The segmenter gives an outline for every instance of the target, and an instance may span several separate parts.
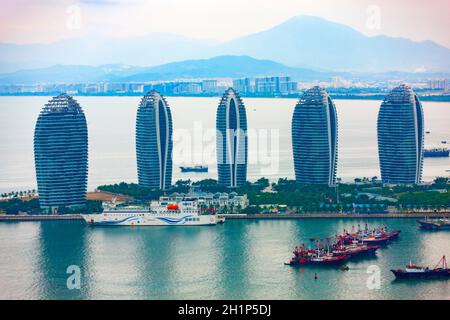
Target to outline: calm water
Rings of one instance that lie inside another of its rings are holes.
[[[289,259],[294,245],[304,243],[313,236],[325,236],[360,223],[364,224],[366,220],[315,219],[310,220],[246,221],[228,221],[223,225],[214,227],[158,228],[147,227],[96,228],[88,227],[77,221],[23,222],[0,223],[0,299],[102,299],[113,298],[132,299],[362,299],[450,299],[450,281],[443,280],[396,282],[388,269],[401,267],[411,260],[434,267],[442,254],[450,255],[450,232],[430,232],[418,230],[416,222],[412,219],[368,220],[372,225],[383,225],[403,229],[400,238],[378,252],[377,257],[348,263],[350,270],[344,271],[334,268],[317,268],[313,267],[295,268],[284,266],[283,262]],[[81,270],[81,289],[68,290],[66,284],[66,270],[69,265],[78,265]],[[373,264],[382,272],[380,288],[371,290],[367,288],[367,268]],[[313,280],[314,272],[318,272],[318,280]]]
[[[87,116],[89,132],[89,190],[94,189],[97,185],[124,181],[137,181],[135,153],[135,116],[140,97],[77,97]],[[263,175],[273,180],[283,177],[294,178],[291,148],[290,125],[296,99],[268,99],[246,98],[244,102],[247,108],[248,125],[251,130],[249,134],[249,180],[256,180]],[[168,101],[173,113],[174,135],[174,180],[190,178],[194,180],[209,177],[216,178],[215,153],[215,114],[219,98],[202,98],[168,97]],[[0,97],[0,192],[36,188],[33,155],[33,132],[38,113],[50,97]],[[338,176],[345,181],[351,181],[354,177],[369,176],[379,176],[376,130],[376,120],[380,101],[336,100],[339,122],[339,149]],[[426,136],[425,143],[426,147],[439,146],[442,140],[450,140],[450,103],[424,102],[425,129],[432,132]],[[431,180],[436,176],[446,176],[450,167],[450,158],[426,158],[424,165],[424,180]],[[203,164],[209,165],[211,171],[207,174],[183,174],[179,172],[178,165]]]

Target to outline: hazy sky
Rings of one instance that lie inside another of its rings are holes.
[[[348,25],[367,35],[382,34],[409,38],[415,40],[433,40],[450,48],[450,0],[444,0],[217,0],[57,0],[0,0],[0,42],[23,43],[51,42],[76,36],[94,35],[123,36],[137,36],[152,32],[165,32],[200,38],[226,40],[270,28],[294,16],[304,14],[317,16]]]

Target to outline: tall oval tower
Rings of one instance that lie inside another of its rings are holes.
[[[75,207],[85,205],[86,199],[88,164],[88,133],[86,119],[82,109],[76,100],[64,93],[51,99],[43,108],[37,120],[34,135],[34,151],[36,175],[37,181],[40,205],[42,209],[55,212],[59,207]]]
[[[337,160],[338,132],[338,123],[336,109],[331,99],[326,91],[316,86],[306,91],[299,100],[294,110],[292,122],[292,137],[294,165],[296,181],[303,184],[319,184],[334,185],[336,180]]]
[[[247,175],[248,142],[247,131],[247,120],[245,107],[240,97],[234,89],[228,88],[222,97],[217,110],[216,119],[216,131],[217,135],[216,139],[217,152],[218,180],[219,184],[231,187],[238,187],[246,183]]]
[[[379,157],[381,176],[383,183],[398,184],[416,184],[421,181],[423,161],[424,127],[424,122],[422,106],[417,96],[409,86],[402,85],[393,89],[385,98],[381,105],[378,116],[377,128]]]
[[[172,151],[173,147],[172,136],[172,118],[170,109],[164,97],[154,90],[148,93],[142,98],[137,112],[136,125],[136,149],[137,161],[138,181],[139,185],[150,188],[165,190],[171,187],[172,173]]]

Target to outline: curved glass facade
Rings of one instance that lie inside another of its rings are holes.
[[[171,187],[172,173],[172,151],[173,147],[172,136],[172,118],[170,109],[164,97],[155,91],[151,91],[142,98],[137,112],[136,125],[136,149],[137,161],[138,181],[139,185],[150,188],[164,190]]]
[[[60,207],[72,207],[85,205],[87,185],[88,161],[88,135],[86,119],[82,109],[76,100],[64,93],[51,99],[44,107],[38,117],[35,128],[34,139],[34,151],[36,175],[37,181],[40,205],[42,209],[56,209]]]
[[[216,119],[216,132],[218,177],[219,184],[231,187],[237,187],[246,183],[247,173],[247,157],[248,149],[247,126],[247,120],[245,107],[241,99],[234,89],[229,88],[222,97],[217,110]]]
[[[379,112],[377,125],[379,158],[381,175],[383,183],[394,184],[416,184],[421,181],[423,161],[424,125],[423,112],[421,104],[417,96],[409,86],[402,85],[393,89],[385,98],[381,105]]]
[[[292,126],[292,136],[294,167],[295,171],[296,181],[303,184],[326,184],[331,186],[335,184],[337,164],[338,126],[337,116],[335,106],[325,90],[318,87],[314,87],[305,92],[298,102],[293,113]]]

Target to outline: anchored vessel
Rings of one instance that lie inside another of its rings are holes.
[[[366,225],[364,229],[356,231],[353,229],[350,231],[344,230],[344,234],[337,236],[343,243],[347,244],[351,243],[356,240],[365,244],[378,245],[383,245],[388,243],[392,239],[398,237],[401,231],[399,230],[394,230],[390,231],[387,227],[382,227],[378,228],[370,229]]]
[[[304,245],[296,246],[293,252],[293,255],[290,261],[284,264],[294,266],[311,264],[322,265],[340,264],[349,259],[360,257],[367,257],[376,255],[376,251],[384,244],[391,239],[398,237],[401,231],[397,230],[391,231],[384,227],[369,229],[367,224],[364,229],[355,231],[354,226],[351,231],[344,230],[343,234],[336,234],[333,241],[328,237],[324,243],[321,239],[311,237],[310,241],[315,243],[315,249],[311,245],[309,249]]]
[[[450,153],[450,152],[448,149],[444,148],[435,148],[433,149],[425,149],[424,152],[424,157],[448,157]]]
[[[425,279],[430,278],[450,278],[450,269],[448,268],[445,255],[439,260],[437,265],[432,269],[425,267],[418,266],[411,264],[411,263],[405,266],[405,269],[396,269],[398,270],[391,269],[391,272],[393,272],[396,278],[402,279],[421,278]]]
[[[417,220],[420,224],[422,229],[433,230],[440,230],[445,229],[450,230],[450,219],[446,218],[436,219],[430,219],[426,218],[423,220]]]
[[[213,210],[203,210],[199,208],[197,201],[188,200],[184,200],[176,203],[160,202],[153,202],[149,207],[137,206],[128,206],[124,207],[118,206],[106,206],[102,214],[90,214],[82,215],[83,219],[90,225],[110,226],[191,226],[214,225],[224,222],[224,218],[217,216]]]
[[[208,172],[208,168],[207,166],[197,165],[195,166],[190,167],[188,166],[180,166],[181,173],[182,172]]]

